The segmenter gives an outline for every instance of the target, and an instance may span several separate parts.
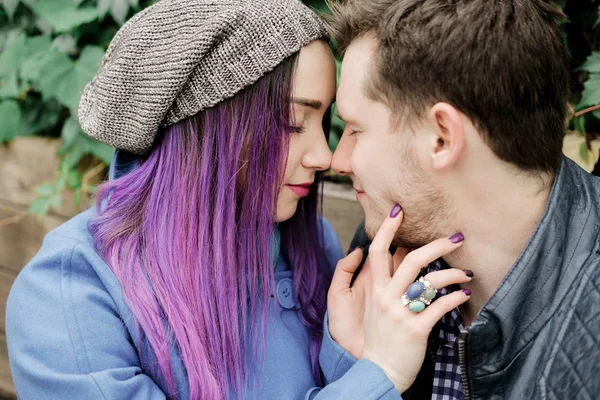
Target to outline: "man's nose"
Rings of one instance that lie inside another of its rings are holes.
[[[354,140],[346,135],[343,134],[333,155],[331,166],[335,173],[339,175],[352,175],[353,172],[351,166],[351,157],[354,146]]]

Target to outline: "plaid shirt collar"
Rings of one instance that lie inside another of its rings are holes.
[[[434,328],[429,338],[428,349],[429,357],[431,357],[434,364],[434,375],[432,395],[432,400],[464,400],[464,396],[461,377],[458,347],[460,330],[463,328],[463,322],[458,308],[456,308],[442,318]],[[424,268],[422,275],[448,268],[450,267],[442,261],[438,260]],[[455,288],[449,287],[438,289],[439,295],[445,295],[455,290]]]

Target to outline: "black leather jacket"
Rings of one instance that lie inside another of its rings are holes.
[[[551,400],[600,399],[600,178],[588,174],[569,159],[564,158],[553,186],[545,212],[522,253],[470,327],[462,332],[460,346],[463,383],[467,399],[546,399]],[[430,399],[433,379],[433,365],[430,357],[426,357],[416,382],[403,396],[404,400]],[[351,247],[369,244],[363,228],[359,227]]]

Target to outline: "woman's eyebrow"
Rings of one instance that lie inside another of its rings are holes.
[[[318,110],[322,108],[322,102],[317,100],[302,98],[295,98],[294,97],[293,102],[297,104],[306,106],[316,110]]]

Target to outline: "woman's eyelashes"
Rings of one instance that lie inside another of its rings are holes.
[[[305,131],[305,129],[303,125],[301,126],[291,126],[290,128],[292,132],[297,133],[304,133]]]

